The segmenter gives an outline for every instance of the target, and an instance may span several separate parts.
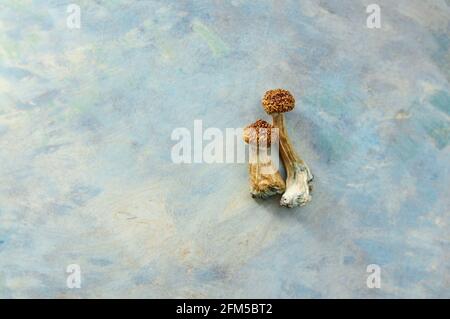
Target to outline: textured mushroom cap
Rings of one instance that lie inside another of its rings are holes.
[[[260,119],[255,122],[244,128],[243,137],[244,141],[253,145],[267,146],[270,147],[272,130],[274,126],[267,122]]]
[[[262,100],[262,104],[265,110],[268,114],[277,113],[282,113],[291,111],[295,106],[295,99],[291,93],[287,90],[281,89],[273,89],[275,90],[270,90],[266,92]]]

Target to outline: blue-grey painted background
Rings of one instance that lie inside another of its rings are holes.
[[[368,0],[193,1],[75,0],[81,9],[81,29],[69,29],[66,24],[68,1],[2,0],[0,4],[0,298],[31,297],[69,298],[88,297],[222,297],[325,298],[450,297],[450,0],[376,1],[381,7],[382,29],[367,29],[366,24]],[[194,119],[202,119],[204,127],[237,128],[265,116],[259,101],[266,90],[278,87],[290,89],[297,98],[297,107],[286,119],[294,143],[315,174],[313,200],[308,206],[290,210],[279,207],[277,199],[256,202],[249,195],[246,164],[172,164],[170,153],[174,143],[170,135],[175,127],[193,128]],[[82,289],[66,288],[66,266],[75,263],[82,267]],[[366,266],[375,263],[381,266],[381,289],[368,289]]]

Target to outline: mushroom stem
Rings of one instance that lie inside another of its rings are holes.
[[[273,123],[274,127],[279,129],[280,154],[286,170],[287,175],[286,186],[286,190],[281,199],[280,203],[282,206],[291,207],[302,206],[311,200],[310,191],[311,187],[309,183],[312,181],[313,177],[308,167],[301,157],[296,152],[288,136],[284,120],[284,115],[281,113],[272,113]]]
[[[251,148],[250,152],[256,153],[255,160],[249,162],[250,188],[252,197],[264,199],[277,194],[282,194],[285,189],[285,183],[270,157],[267,153],[268,149],[260,149],[256,146],[250,146]]]

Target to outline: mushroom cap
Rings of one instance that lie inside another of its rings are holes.
[[[270,147],[272,130],[274,126],[267,122],[260,119],[255,122],[244,128],[243,139],[246,143],[254,145],[265,146]]]
[[[295,106],[295,99],[293,95],[287,90],[281,89],[273,89],[275,90],[270,90],[266,92],[262,100],[262,104],[265,110],[268,114],[277,113],[282,113],[291,111]]]

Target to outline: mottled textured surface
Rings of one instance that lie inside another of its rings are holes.
[[[61,298],[96,297],[334,297],[378,298],[397,297],[450,297],[450,98],[449,87],[450,73],[449,0],[381,1],[382,29],[366,29],[366,5],[373,1],[354,0],[250,1],[188,1],[80,0],[82,25],[80,30],[66,28],[67,1],[1,0],[0,11],[0,297],[57,297]],[[193,128],[193,119],[202,119],[205,127],[241,127],[266,116],[259,102],[265,90],[278,87],[289,89],[296,96],[297,106],[287,119],[291,138],[315,174],[313,200],[308,206],[291,210],[281,208],[276,201],[255,201],[249,196],[247,164],[171,164],[172,130],[176,127]],[[66,265],[77,262],[82,268],[82,289],[66,288]],[[381,289],[366,288],[366,265],[374,263],[382,267]]]

